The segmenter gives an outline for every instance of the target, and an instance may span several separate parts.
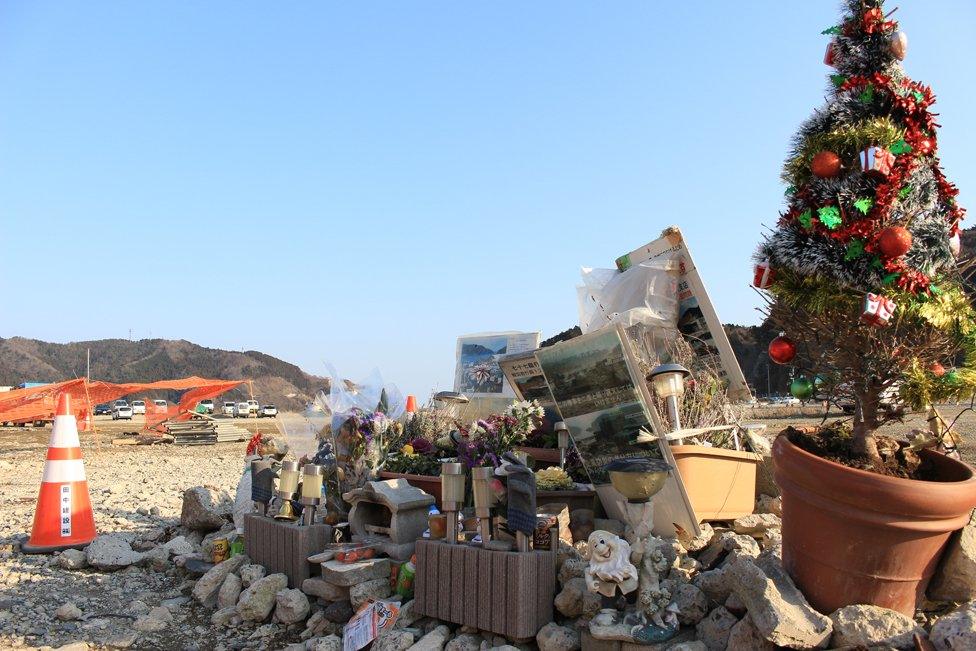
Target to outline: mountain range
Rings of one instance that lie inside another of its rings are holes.
[[[84,376],[86,371],[86,351],[91,350],[91,379],[113,382],[148,382],[192,376],[225,379],[246,379],[252,382],[226,394],[220,399],[235,400],[248,398],[252,395],[263,404],[273,403],[283,410],[299,410],[320,390],[328,390],[330,380],[306,373],[297,366],[258,351],[239,352],[208,348],[183,340],[146,339],[135,341],[112,339],[62,344],[17,337],[0,339],[0,385],[14,385],[24,382],[52,382]],[[172,400],[177,397],[160,391],[160,396]]]

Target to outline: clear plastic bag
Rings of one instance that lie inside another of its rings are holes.
[[[619,323],[627,327],[641,324],[652,329],[677,330],[678,308],[676,263],[669,259],[654,259],[635,265],[623,272],[612,269],[582,268],[583,285],[577,288],[580,326],[584,334],[613,323]]]

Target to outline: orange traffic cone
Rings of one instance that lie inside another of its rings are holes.
[[[70,410],[70,397],[66,392],[58,395],[58,402],[30,538],[27,544],[22,548],[25,553],[47,553],[72,548],[81,548],[89,544],[96,536],[95,526],[78,434],[76,421]]]

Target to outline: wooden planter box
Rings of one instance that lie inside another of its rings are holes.
[[[441,480],[440,476],[424,476],[409,474],[381,471],[378,476],[382,479],[393,479],[400,478],[404,479],[411,485],[421,489],[433,496],[439,509],[441,508]]]
[[[322,551],[332,538],[332,527],[323,523],[310,526],[299,526],[291,522],[283,522],[255,514],[248,514],[245,518],[244,529],[245,551],[252,561],[265,567],[268,574],[283,573],[287,575],[289,587],[300,589],[304,580],[317,573],[316,566],[308,562],[308,557]]]
[[[487,551],[477,547],[422,540],[416,546],[417,563],[414,609],[420,614],[461,625],[470,626],[518,640],[533,639],[540,629],[553,620],[553,602],[555,594],[555,556],[551,551],[511,552]]]
[[[533,460],[546,466],[553,465],[558,465],[560,460],[558,448],[544,448],[520,446],[515,448],[518,451],[527,453]]]

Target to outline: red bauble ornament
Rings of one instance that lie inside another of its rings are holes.
[[[922,155],[928,155],[932,153],[935,149],[935,145],[934,141],[930,138],[922,138],[917,142],[916,150]]]
[[[830,178],[835,177],[841,172],[842,164],[840,157],[834,152],[825,150],[817,153],[813,158],[811,164],[811,170],[816,177],[825,178]]]
[[[883,229],[879,237],[878,243],[881,251],[884,256],[890,258],[896,258],[900,257],[909,251],[912,245],[912,235],[906,228],[899,226],[893,226]]]
[[[795,358],[797,351],[796,344],[789,338],[781,334],[771,341],[768,348],[768,354],[771,360],[778,364],[788,364]]]
[[[938,362],[934,362],[929,366],[929,370],[935,377],[942,377],[946,372],[946,370],[942,364]]]

